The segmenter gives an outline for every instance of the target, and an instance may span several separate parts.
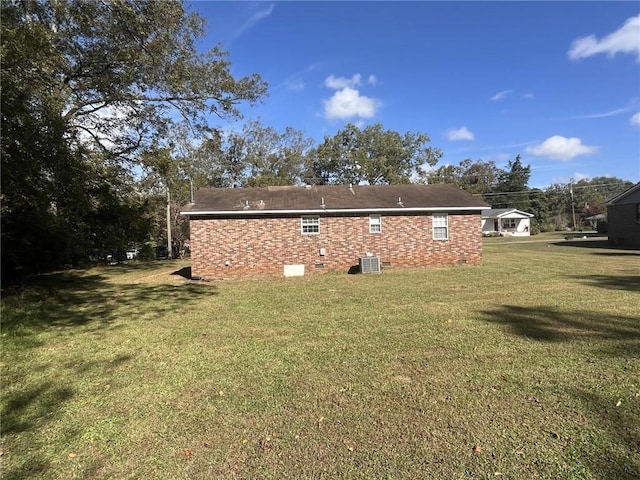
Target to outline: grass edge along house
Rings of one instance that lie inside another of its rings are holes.
[[[300,275],[322,271],[357,271],[367,259],[377,260],[372,263],[374,271],[387,267],[398,268],[462,264],[481,264],[482,256],[481,211],[488,207],[482,200],[452,185],[406,185],[297,186],[246,188],[205,188],[197,191],[193,203],[184,207],[180,214],[189,216],[192,271],[193,278],[219,278],[268,274]]]

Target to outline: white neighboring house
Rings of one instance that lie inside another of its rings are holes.
[[[512,208],[506,208],[504,209],[488,209],[482,210],[482,234],[493,236],[530,236],[530,219],[535,215]]]

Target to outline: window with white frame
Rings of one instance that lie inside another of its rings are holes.
[[[448,240],[448,214],[434,214],[432,217],[433,230],[432,235],[433,240]]]
[[[381,215],[370,215],[369,218],[369,229],[370,233],[381,233],[382,231],[382,222]]]
[[[320,220],[319,216],[305,216],[301,218],[301,234],[320,234]]]
[[[516,228],[516,219],[512,218],[506,218],[508,219],[503,219],[503,228],[507,228],[514,229]]]

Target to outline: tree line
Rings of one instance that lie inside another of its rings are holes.
[[[448,183],[456,185],[471,193],[482,196],[486,203],[493,208],[515,208],[535,215],[531,220],[533,232],[589,228],[596,224],[589,218],[606,212],[605,201],[632,186],[632,182],[613,177],[597,177],[564,183],[556,183],[544,188],[532,188],[528,185],[531,173],[531,165],[524,165],[519,154],[515,159],[508,162],[506,168],[500,168],[492,161],[464,159],[457,165],[445,165],[428,172],[425,179],[426,183]],[[601,228],[606,228],[606,222],[600,222]]]
[[[86,262],[92,254],[110,249],[124,251],[127,247],[164,244],[167,234],[167,203],[172,237],[179,245],[188,239],[188,223],[177,213],[190,199],[192,191],[202,187],[244,187],[305,184],[330,184],[451,183],[483,197],[492,207],[509,206],[535,213],[538,229],[565,228],[571,195],[573,208],[593,212],[605,197],[621,191],[631,183],[607,178],[582,180],[572,185],[553,185],[543,191],[527,187],[531,169],[517,157],[503,170],[490,161],[464,159],[458,166],[436,166],[443,155],[424,132],[399,133],[375,124],[363,128],[350,124],[318,143],[291,126],[279,131],[257,119],[248,119],[241,131],[227,131],[211,126],[210,119],[240,120],[240,105],[261,102],[267,94],[267,83],[257,74],[234,78],[228,53],[218,46],[199,54],[195,44],[205,31],[205,19],[187,11],[182,2],[130,0],[108,2],[52,0],[48,1],[13,0],[1,2],[1,184],[2,273],[5,280],[20,272],[41,271]]]

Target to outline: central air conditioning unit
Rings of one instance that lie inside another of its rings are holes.
[[[380,257],[368,256],[366,257],[361,257],[359,261],[360,273],[381,273],[380,262]]]

